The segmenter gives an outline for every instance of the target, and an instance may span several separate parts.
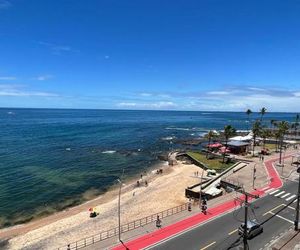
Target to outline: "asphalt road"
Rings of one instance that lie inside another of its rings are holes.
[[[244,215],[244,206],[213,220],[165,240],[146,249],[165,250],[187,250],[226,249],[243,249],[243,240],[238,234],[237,229],[243,221]],[[252,202],[249,211],[249,219],[255,219],[263,225],[264,232],[263,233],[248,241],[249,249],[253,250],[260,249],[264,249],[271,240],[279,234],[292,226],[295,219],[295,212],[296,202],[295,202],[298,185],[296,182],[290,181],[278,190],[269,190],[269,194]]]

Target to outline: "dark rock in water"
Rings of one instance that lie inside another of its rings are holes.
[[[135,152],[128,150],[121,150],[116,152],[118,152],[118,153],[125,156],[129,156],[133,154]]]
[[[161,154],[157,156],[159,160],[164,161],[168,161],[168,154]]]
[[[175,143],[185,145],[200,145],[201,143],[205,141],[205,139],[201,138],[193,138],[189,139],[180,139],[175,141]]]

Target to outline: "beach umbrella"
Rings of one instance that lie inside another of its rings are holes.
[[[220,150],[221,153],[228,153],[231,151],[228,149],[225,148],[227,147],[221,147]]]
[[[215,144],[210,144],[206,146],[210,148],[215,148],[222,147],[222,144],[220,143],[213,143]]]

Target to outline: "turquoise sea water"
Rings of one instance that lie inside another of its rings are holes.
[[[231,124],[236,128],[242,130],[249,128],[246,113],[220,112],[139,111],[97,110],[24,109],[14,109],[2,108],[0,112],[0,226],[7,226],[25,221],[33,217],[43,215],[83,201],[88,193],[98,194],[104,192],[112,186],[124,168],[127,177],[141,173],[159,161],[157,156],[172,149],[183,147],[170,142],[172,138],[192,138],[201,136],[210,129],[222,130],[225,125]],[[267,113],[264,118],[265,122],[269,124],[271,119],[293,121],[296,114],[288,113]],[[251,119],[258,118],[259,114],[252,114]]]

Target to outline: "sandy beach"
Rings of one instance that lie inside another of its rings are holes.
[[[118,187],[95,199],[81,205],[55,214],[42,219],[18,226],[0,230],[0,238],[9,238],[7,249],[54,249],[93,235],[118,226]],[[162,165],[157,167],[163,169],[163,174],[156,174],[156,170],[150,171],[139,180],[141,184],[140,187],[135,187],[136,180],[124,184],[121,199],[121,225],[135,220],[179,205],[188,201],[184,194],[185,188],[199,182],[199,177],[195,176],[195,172],[201,175],[202,168],[192,164],[188,164],[178,161],[178,164],[174,166]],[[255,188],[261,188],[266,186],[269,182],[265,167],[262,161],[255,157],[247,166],[238,171],[233,173],[227,178],[230,182],[243,184],[244,188],[249,191],[253,190],[251,178],[254,166],[257,172],[257,178],[255,184]],[[213,199],[211,205],[233,198],[231,194],[225,194],[217,199]],[[99,215],[95,218],[90,218],[88,208],[95,207]],[[278,153],[266,157],[266,160],[271,158],[278,157]],[[297,152],[294,150],[287,150],[286,154],[291,154]],[[148,185],[144,185],[147,179]],[[286,163],[291,163],[289,159]],[[288,167],[285,171],[290,171]]]
[[[118,199],[117,188],[93,200],[76,207],[55,214],[46,218],[23,225],[0,230],[0,238],[11,238],[8,245],[8,249],[54,249],[88,236],[116,227],[117,223]],[[192,164],[180,164],[173,166],[161,166],[163,173],[159,174],[149,172],[147,176],[143,176],[143,181],[148,180],[148,186],[145,186],[143,182],[140,187],[132,188],[133,183],[125,183],[124,190],[121,197],[121,223],[123,224],[146,216],[187,202],[184,193],[186,187],[198,183],[199,179],[195,177],[195,172],[201,173],[201,168]],[[90,218],[88,210],[91,207],[95,207],[99,215],[95,218]]]

